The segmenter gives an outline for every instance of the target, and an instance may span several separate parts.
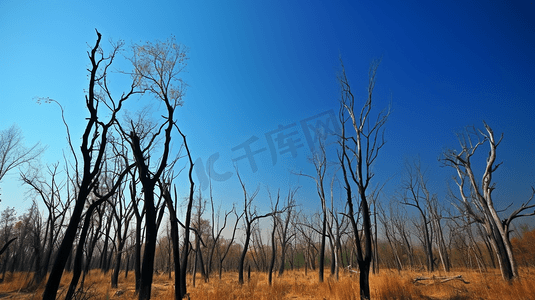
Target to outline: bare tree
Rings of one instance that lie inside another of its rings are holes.
[[[324,282],[324,276],[325,250],[328,223],[327,220],[327,208],[324,184],[325,176],[328,168],[326,151],[325,146],[325,136],[322,136],[318,131],[319,141],[319,151],[313,153],[310,159],[314,165],[316,173],[314,176],[302,173],[298,174],[312,179],[316,182],[316,191],[320,199],[322,213],[321,242],[319,252],[319,269],[318,276],[319,282]]]
[[[192,158],[185,135],[177,128],[179,132],[182,137],[184,145],[189,162],[189,166],[188,177],[190,187],[189,192],[188,199],[185,222],[185,227],[184,242],[180,274],[180,282],[181,280],[179,299],[182,299],[186,295],[187,291],[186,282],[186,278],[187,264],[189,252],[189,231],[191,220],[192,206],[194,199],[194,195],[195,185],[193,180],[193,176],[194,164]]]
[[[36,263],[36,268],[32,284],[37,285],[45,278],[55,245],[58,239],[62,227],[68,212],[68,208],[71,201],[72,197],[67,196],[67,200],[62,200],[63,191],[68,188],[67,182],[64,182],[58,179],[58,172],[59,163],[47,166],[47,173],[50,178],[47,180],[34,168],[29,169],[25,172],[21,172],[20,175],[23,182],[31,187],[35,193],[37,197],[41,198],[46,207],[48,214],[45,229],[45,236],[37,238],[40,244],[42,239],[42,245],[35,245],[34,250],[39,259]]]
[[[427,272],[434,272],[434,259],[432,246],[431,223],[431,218],[429,210],[429,205],[431,202],[431,196],[429,191],[427,188],[427,183],[421,170],[420,162],[414,162],[413,165],[409,164],[406,164],[406,171],[407,173],[403,181],[402,186],[403,191],[401,203],[408,206],[411,206],[417,209],[421,218],[421,223],[418,227],[422,230],[422,235],[424,252],[426,255],[426,260]]]
[[[305,245],[306,245],[304,258],[305,262],[305,273],[307,273],[309,264],[312,270],[316,269],[315,261],[316,255],[319,251],[315,244],[316,239],[315,234],[321,235],[320,231],[315,229],[312,223],[311,218],[307,218],[304,214],[297,214],[301,216],[301,217],[297,219],[295,226],[301,235]]]
[[[263,242],[262,232],[260,227],[255,224],[253,226],[251,238],[251,247],[253,251],[249,252],[251,258],[257,271],[267,272],[268,268],[268,250],[269,246]],[[250,264],[249,267],[250,269]]]
[[[231,237],[227,242],[225,247],[224,245],[224,249],[221,254],[220,252],[219,255],[219,279],[221,279],[222,275],[223,263],[229,252],[234,242],[236,234],[236,232],[240,219],[243,217],[244,213],[243,211],[239,216],[236,210],[235,209],[231,211],[235,212],[234,213],[235,220],[232,232],[232,236]]]
[[[115,228],[114,228],[116,239],[115,264],[111,278],[111,288],[118,288],[118,279],[122,261],[124,247],[126,242],[129,229],[130,221],[134,215],[134,205],[138,205],[133,201],[128,201],[120,188],[116,198],[115,205],[112,205],[113,220],[115,221]]]
[[[401,257],[400,250],[394,236],[394,230],[389,217],[384,209],[380,206],[378,207],[379,215],[379,220],[383,226],[384,230],[384,234],[391,249],[392,253],[394,257],[395,265],[398,271],[400,271],[404,268],[403,263]]]
[[[82,271],[83,263],[83,255],[85,243],[89,231],[92,224],[93,214],[95,210],[99,213],[99,220],[96,225],[91,242],[87,247],[88,251],[86,251],[88,254],[86,261],[86,266],[84,276],[81,284],[82,288],[85,277],[85,273],[87,273],[92,255],[93,250],[100,234],[100,229],[102,225],[102,211],[99,207],[111,198],[122,184],[123,179],[134,165],[124,166],[118,158],[116,161],[115,170],[101,170],[101,172],[111,172],[118,175],[111,177],[106,183],[105,176],[104,176],[102,184],[96,183],[92,192],[89,198],[90,203],[85,213],[83,226],[80,233],[78,245],[74,257],[74,267],[73,274],[69,288],[65,298],[69,300],[74,297],[77,285]]]
[[[6,253],[3,260],[2,267],[2,278],[0,281],[1,282],[5,279],[5,275],[7,270],[7,267],[11,252],[9,245],[14,242],[17,238],[14,233],[14,228],[16,220],[16,212],[14,208],[8,207],[2,211],[0,215],[0,240],[3,246],[2,252]]]
[[[339,270],[342,258],[342,235],[346,233],[347,227],[349,226],[348,222],[344,222],[348,219],[342,216],[346,213],[344,212],[340,212],[335,206],[334,196],[333,189],[334,182],[336,177],[333,176],[331,183],[331,190],[330,194],[331,202],[331,206],[328,212],[328,219],[327,224],[328,234],[330,241],[332,253],[331,270],[331,275],[334,275],[336,280],[339,280]]]
[[[442,222],[443,217],[442,212],[443,208],[440,206],[437,195],[433,195],[430,200],[429,205],[429,212],[431,217],[431,221],[432,227],[436,237],[435,239],[437,246],[441,262],[445,272],[450,272],[451,264],[448,251],[446,245],[446,241],[444,237]]]
[[[278,222],[279,224],[278,215],[278,207],[280,199],[280,189],[277,193],[276,200],[274,204],[269,189],[268,191],[272,207],[272,214],[271,216],[273,221],[273,225],[271,233],[271,256],[268,273],[268,282],[271,287],[272,283],[273,269],[275,265],[276,253],[277,252],[276,247],[276,239],[275,239],[277,228],[279,227]]]
[[[341,99],[340,120],[342,125],[341,144],[341,151],[338,156],[342,167],[346,193],[346,200],[348,207],[348,216],[352,225],[357,251],[357,257],[360,273],[360,299],[370,299],[369,274],[372,257],[372,226],[370,216],[370,202],[367,193],[370,182],[374,175],[371,168],[384,144],[384,127],[389,115],[389,111],[379,113],[375,121],[370,120],[372,107],[372,96],[375,85],[375,79],[379,61],[373,61],[370,67],[367,99],[359,112],[355,104],[355,98],[352,92],[342,62],[342,71],[338,78],[341,88]],[[359,231],[353,201],[358,199],[359,215],[362,221],[362,230]],[[354,134],[346,133],[346,124],[349,120]],[[357,186],[356,199],[353,194],[352,184]],[[360,243],[364,241],[364,249]]]
[[[131,172],[130,176],[131,178],[129,189],[131,201],[133,205],[134,214],[136,221],[136,225],[134,233],[134,264],[135,286],[135,290],[137,294],[140,290],[141,284],[141,248],[143,236],[142,231],[142,224],[145,213],[144,208],[139,209],[138,205],[140,201],[138,197],[136,179],[137,181],[137,175],[136,177],[135,172]]]
[[[295,206],[295,195],[297,192],[298,188],[289,189],[286,201],[286,212],[284,213],[284,217],[280,218],[281,225],[279,228],[279,236],[281,247],[281,259],[279,268],[278,273],[278,277],[282,276],[285,269],[286,255],[287,249],[290,242],[294,237],[296,235],[289,232],[289,226],[295,215],[293,214]]]
[[[115,44],[110,56],[105,56],[100,46],[101,35],[97,30],[97,40],[95,45],[88,54],[91,62],[88,93],[86,97],[86,106],[90,114],[82,138],[81,150],[82,156],[82,170],[78,170],[78,161],[75,155],[77,179],[77,192],[75,206],[63,239],[60,246],[52,269],[43,294],[43,299],[55,299],[61,278],[68,258],[72,249],[78,228],[87,199],[98,184],[98,179],[101,169],[111,127],[117,122],[116,117],[124,102],[132,95],[136,93],[138,80],[133,81],[128,91],[122,94],[119,100],[115,101],[111,96],[106,79],[107,72],[122,44]],[[106,123],[99,117],[98,110],[100,102],[108,107],[112,113]],[[70,147],[74,153],[74,149],[71,142]],[[100,92],[96,89],[100,87]]]
[[[175,123],[175,111],[177,107],[182,105],[182,101],[184,90],[184,85],[179,75],[186,65],[186,52],[184,48],[176,43],[173,38],[165,42],[153,44],[135,45],[133,49],[134,53],[131,59],[134,69],[132,76],[140,83],[142,89],[154,96],[166,108],[166,115],[162,116],[163,120],[157,131],[146,134],[142,124],[131,122],[128,134],[122,127],[121,131],[131,146],[140,181],[143,187],[146,233],[145,248],[143,256],[141,280],[139,299],[150,299],[154,265],[154,260],[157,237],[157,214],[154,197],[155,188],[163,173],[170,164],[169,159],[171,148],[171,133]],[[152,148],[162,136],[163,129],[162,157],[152,166]],[[154,172],[150,168],[154,167]]]
[[[174,268],[175,274],[175,300],[179,300],[183,296],[181,290],[182,290],[181,285],[182,284],[181,279],[180,251],[179,237],[178,228],[178,221],[177,217],[176,210],[177,201],[173,202],[170,191],[171,179],[170,179],[163,183],[161,188],[164,192],[164,198],[167,203],[167,208],[169,212],[170,217],[171,229],[171,238],[173,253]],[[174,192],[174,198],[177,199],[176,186]]]
[[[253,202],[257,195],[259,190],[258,188],[251,194],[248,193],[245,184],[242,180],[236,167],[236,173],[243,191],[244,195],[244,208],[243,212],[245,229],[245,240],[239,262],[238,266],[239,278],[239,284],[244,284],[244,266],[245,258],[247,253],[253,230],[253,224],[257,221],[263,218],[269,217],[273,213],[264,214],[262,215],[257,212],[256,208],[253,208]]]
[[[442,158],[444,164],[456,170],[457,176],[454,180],[458,187],[462,205],[460,210],[464,214],[468,214],[477,222],[483,225],[491,243],[495,255],[499,264],[502,276],[506,280],[510,280],[518,275],[509,235],[511,222],[518,217],[535,215],[535,211],[530,213],[523,213],[529,209],[534,208],[535,204],[529,204],[535,193],[533,186],[530,198],[506,218],[502,220],[499,216],[491,196],[496,184],[492,182],[492,175],[502,163],[496,163],[496,151],[503,137],[503,133],[497,141],[490,127],[484,122],[485,131],[477,130],[472,127],[467,128],[464,132],[458,135],[461,151],[451,150],[445,151]],[[471,159],[477,149],[486,143],[490,147],[481,181],[477,181],[476,176],[472,168]]]
[[[201,218],[204,212],[206,207],[206,200],[203,199],[200,189],[197,198],[197,211],[194,217],[192,226],[195,230],[195,257],[193,277],[193,286],[195,286],[196,273],[198,269],[206,283],[208,280],[208,276],[206,270],[202,251],[201,244],[205,245],[203,239],[203,235],[206,235],[208,231],[211,231],[210,225],[208,220]]]
[[[408,264],[411,269],[415,267],[415,255],[414,248],[410,232],[410,228],[408,227],[410,223],[408,218],[404,209],[403,210],[398,207],[392,207],[391,205],[389,220],[393,226],[394,233],[393,236],[396,241],[396,244],[399,245],[402,250],[408,258]]]
[[[13,251],[11,257],[11,263],[9,266],[9,272],[13,274],[16,271],[29,270],[31,266],[31,262],[34,258],[31,251],[32,246],[37,244],[31,242],[36,238],[32,233],[38,232],[41,233],[42,223],[36,202],[34,200],[32,204],[23,215],[18,218],[13,229],[13,236],[17,238],[13,247]]]
[[[39,146],[41,145],[38,143],[28,148],[23,145],[23,135],[21,130],[15,123],[10,127],[0,131],[0,182],[7,172],[24,164],[29,163],[36,158],[46,149]]]
[[[234,212],[238,220],[240,220],[236,214],[234,205],[231,210],[224,213],[223,222],[222,226],[220,223],[220,219],[221,213],[219,209],[216,217],[214,206],[214,200],[213,202],[211,183],[210,185],[210,192],[211,214],[212,223],[211,234],[212,243],[209,250],[208,263],[208,268],[207,272],[209,276],[212,272],[213,264],[213,258],[217,248],[219,250],[219,244],[223,230],[227,227],[228,217]],[[235,232],[235,226],[232,239],[229,244],[229,248],[233,241]]]

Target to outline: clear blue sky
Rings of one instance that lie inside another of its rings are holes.
[[[511,201],[520,202],[530,195],[530,185],[535,185],[535,133],[533,113],[535,109],[535,4],[531,1],[485,1],[462,3],[419,1],[197,1],[98,1],[83,3],[68,1],[7,1],[0,2],[0,130],[16,123],[22,128],[27,145],[39,142],[49,146],[41,161],[43,165],[61,160],[61,151],[66,148],[65,130],[61,122],[59,110],[54,105],[37,105],[33,100],[35,96],[52,98],[63,104],[75,143],[79,141],[85,122],[84,90],[87,86],[88,47],[96,40],[95,27],[102,33],[105,49],[108,39],[123,39],[126,43],[163,40],[172,35],[189,49],[190,58],[184,79],[189,85],[177,122],[188,137],[194,159],[201,159],[205,165],[211,154],[220,153],[215,168],[218,173],[235,172],[232,160],[244,155],[244,148],[231,150],[255,136],[259,139],[251,144],[252,151],[266,149],[254,156],[258,168],[255,173],[246,159],[238,160],[238,166],[250,189],[268,186],[273,190],[302,185],[298,200],[313,211],[319,203],[309,179],[292,175],[290,171],[314,172],[306,158],[310,155],[300,121],[338,108],[339,89],[335,76],[340,69],[338,57],[342,56],[353,89],[362,101],[366,96],[368,67],[372,59],[382,57],[377,79],[375,98],[376,112],[392,103],[392,113],[386,128],[387,143],[375,167],[377,184],[391,177],[385,188],[384,201],[397,189],[405,160],[419,156],[429,172],[432,190],[443,197],[453,170],[441,168],[437,159],[444,148],[457,147],[455,133],[468,125],[482,126],[483,119],[497,132],[506,135],[498,151],[498,160],[505,162],[494,177],[497,187],[494,195],[500,209]],[[304,146],[296,149],[295,158],[289,153],[277,154],[275,165],[265,134],[296,123],[292,128]],[[3,180],[1,210],[8,206],[25,207],[31,204],[14,171]],[[241,202],[238,179],[233,173],[228,180],[214,183],[215,201]],[[140,108],[141,104],[133,100],[130,109]],[[258,201],[267,201],[263,193]]]

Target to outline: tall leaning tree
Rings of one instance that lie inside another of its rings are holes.
[[[502,163],[496,163],[497,148],[502,140],[503,133],[497,141],[490,126],[483,122],[485,130],[479,130],[469,126],[464,132],[458,135],[461,150],[446,150],[441,159],[444,165],[454,168],[457,174],[454,180],[459,189],[461,205],[459,208],[464,215],[468,215],[483,226],[499,265],[502,276],[505,280],[510,280],[518,276],[517,270],[509,235],[511,222],[518,217],[535,215],[535,211],[526,212],[526,210],[534,208],[535,204],[530,204],[535,192],[532,186],[532,196],[505,219],[500,218],[493,202],[492,193],[496,186],[492,181],[493,174]],[[479,148],[488,143],[489,151],[481,180],[478,181],[474,172],[471,159]]]
[[[82,137],[80,149],[81,155],[81,167],[69,135],[69,144],[75,160],[75,166],[77,190],[75,204],[72,214],[60,245],[43,294],[43,299],[55,299],[66,263],[71,253],[81,220],[82,214],[90,196],[98,185],[99,177],[104,161],[108,139],[114,125],[117,121],[117,116],[124,102],[134,94],[138,92],[138,81],[134,80],[126,92],[121,95],[119,99],[114,100],[108,87],[107,78],[108,70],[121,48],[122,43],[115,44],[110,54],[106,55],[100,45],[102,35],[97,31],[97,40],[94,47],[88,53],[90,62],[89,73],[89,86],[84,100],[89,113],[85,129]],[[108,108],[104,113],[102,108]],[[108,193],[115,193],[114,189]],[[81,239],[78,243],[85,243]],[[101,115],[107,115],[106,119]],[[109,195],[102,195],[108,198]]]
[[[370,299],[369,276],[372,259],[372,227],[370,213],[370,204],[371,198],[368,192],[371,180],[374,176],[372,166],[385,143],[384,136],[384,128],[390,111],[381,111],[375,118],[371,115],[373,100],[372,96],[375,85],[376,74],[380,61],[372,61],[369,71],[369,81],[367,98],[360,109],[357,105],[347,77],[343,63],[341,72],[338,78],[341,89],[341,106],[339,115],[341,124],[340,150],[338,156],[342,171],[348,209],[347,217],[349,218],[355,238],[355,244],[357,251],[357,260],[360,273],[360,299]],[[362,223],[362,229],[358,228],[359,223]],[[355,203],[359,208],[355,211]],[[356,193],[352,190],[356,186]]]

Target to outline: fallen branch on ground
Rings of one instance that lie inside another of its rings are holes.
[[[453,280],[458,280],[466,284],[467,284],[471,283],[467,281],[461,275],[446,277],[437,277],[433,275],[432,277],[426,277],[420,276],[414,279],[413,283],[416,284],[428,285],[444,283]],[[433,282],[427,283],[424,282],[429,280]]]
[[[344,270],[350,272],[358,274],[358,271],[353,270],[351,265],[349,265],[345,268],[344,269]]]

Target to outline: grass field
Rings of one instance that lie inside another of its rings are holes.
[[[521,270],[520,278],[509,283],[503,281],[498,270],[485,273],[463,270],[452,271],[448,274],[437,272],[433,274],[404,271],[381,270],[379,275],[370,275],[372,299],[535,299],[535,270]],[[268,285],[267,274],[252,272],[251,279],[241,286],[238,283],[238,274],[234,272],[224,273],[221,280],[213,276],[207,284],[200,277],[196,278],[196,287],[192,287],[192,278],[188,277],[188,292],[191,299],[358,299],[359,293],[358,275],[341,271],[338,282],[328,276],[324,283],[318,283],[317,273],[298,271],[287,271],[281,279],[274,276],[273,286]],[[133,272],[125,282],[124,275],[120,278],[119,289],[110,289],[110,274],[105,275],[99,271],[92,271],[85,280],[85,292],[79,295],[78,299],[135,299]],[[0,299],[40,299],[45,284],[31,291],[26,288],[29,278],[28,274],[20,273],[8,274],[0,286]],[[173,299],[173,281],[167,274],[155,275],[152,291],[152,299]],[[414,279],[419,276],[429,277],[433,275],[438,276],[450,276],[461,275],[467,283],[456,280],[441,283],[427,279],[420,284],[414,284]],[[59,293],[64,293],[70,279],[68,272],[63,278]]]

